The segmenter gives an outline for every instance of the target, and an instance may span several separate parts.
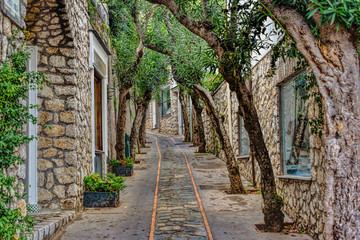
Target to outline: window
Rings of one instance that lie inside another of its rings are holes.
[[[239,117],[239,151],[240,157],[248,157],[250,152],[249,139],[247,131],[245,129],[243,119],[240,115]]]
[[[22,11],[22,6],[21,0],[4,0],[2,1],[1,2],[1,7],[4,13],[20,27],[24,27],[22,23],[21,13]]]
[[[310,177],[310,156],[309,135],[308,112],[308,101],[306,100],[307,90],[305,90],[305,82],[306,84],[305,74],[301,74],[281,86],[281,92],[280,96],[281,100],[281,124],[282,146],[282,153],[283,171],[284,175],[297,175],[306,177]]]
[[[161,94],[161,101],[162,113],[162,117],[170,113],[171,109],[171,105],[170,90],[170,86],[166,87],[167,88],[162,89]]]

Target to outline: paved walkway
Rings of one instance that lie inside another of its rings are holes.
[[[311,239],[308,235],[294,234],[287,235],[280,233],[260,233],[255,230],[254,224],[264,221],[261,212],[261,195],[228,195],[221,189],[229,185],[224,162],[209,154],[194,154],[196,148],[191,148],[189,144],[182,143],[181,139],[177,137],[172,140],[169,136],[157,134],[147,136],[151,142],[150,147],[142,150],[147,155],[136,155],[142,162],[135,166],[135,176],[128,178],[126,182],[128,188],[121,195],[121,206],[117,208],[106,208],[88,209],[78,216],[76,220],[54,238],[67,240],[74,239],[120,239],[124,240],[167,239],[214,239],[219,240],[236,239],[269,239],[278,240],[285,239],[300,240]]]
[[[166,137],[159,137],[159,144],[162,155],[161,168],[159,182],[158,200],[156,212],[156,216],[155,239],[208,239],[208,235],[204,223],[204,221],[198,200],[196,196],[187,165],[183,155],[171,139]]]

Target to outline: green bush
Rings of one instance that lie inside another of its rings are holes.
[[[31,89],[35,89],[42,85],[44,79],[44,75],[40,73],[26,71],[26,63],[29,58],[29,54],[23,45],[16,53],[15,47],[12,50],[13,54],[6,60],[0,68],[0,239],[20,239],[26,239],[24,233],[32,231],[34,220],[18,207],[14,204],[21,199],[25,198],[25,194],[19,194],[19,185],[16,184],[16,178],[8,176],[7,169],[24,163],[17,151],[20,145],[29,143],[35,137],[29,137],[24,134],[22,127],[29,122],[36,123],[37,119],[29,113],[29,109],[35,108],[38,106],[27,106],[24,103],[27,98],[27,92]]]
[[[84,185],[85,191],[92,192],[112,192],[117,193],[122,190],[126,188],[126,185],[123,184],[125,180],[124,178],[120,177],[118,177],[114,174],[107,174],[104,179],[101,179],[100,175],[98,173],[94,173],[84,178]]]

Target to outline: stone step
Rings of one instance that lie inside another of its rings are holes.
[[[31,216],[37,220],[35,224],[34,225],[34,229],[32,235],[28,236],[28,240],[47,240],[52,238],[59,229],[67,224],[73,220],[75,216],[75,211],[60,211],[56,212],[49,212],[34,214]]]

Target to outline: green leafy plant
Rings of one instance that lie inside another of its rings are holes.
[[[320,12],[321,17],[320,20],[320,25],[327,23],[336,24],[338,29],[343,26],[349,29],[355,27],[360,34],[360,2],[357,0],[346,0],[348,1],[340,0],[332,1],[326,0],[328,1],[320,0],[310,0],[310,4],[308,8],[308,12],[307,17],[312,18],[315,13]]]
[[[31,233],[33,227],[34,221],[31,217],[27,215],[25,209],[21,209],[16,203],[25,198],[25,195],[19,193],[19,185],[15,177],[9,176],[8,169],[23,164],[23,159],[19,156],[18,151],[20,145],[29,143],[35,137],[29,137],[24,134],[22,127],[29,122],[33,123],[37,123],[37,119],[29,113],[29,109],[38,107],[34,105],[28,106],[24,103],[27,98],[27,92],[31,89],[36,89],[42,84],[45,79],[43,73],[31,72],[27,72],[26,64],[30,54],[26,51],[24,44],[18,51],[15,47],[11,46],[13,54],[3,64],[0,68],[0,164],[0,239],[26,239],[24,233]]]
[[[119,166],[128,166],[130,167],[134,165],[133,159],[131,158],[127,158],[124,160],[120,159],[120,160],[115,159],[111,159],[109,163],[110,165],[110,166],[114,167]]]
[[[94,173],[84,178],[84,190],[90,192],[112,192],[117,193],[123,190],[127,187],[123,184],[125,181],[125,179],[121,177],[118,177],[114,174],[107,174],[103,180],[98,173]]]
[[[98,10],[96,6],[93,5],[91,0],[89,0],[88,3],[88,11],[91,25],[92,24],[96,23],[95,22],[94,18],[95,16],[95,14],[97,11]]]

